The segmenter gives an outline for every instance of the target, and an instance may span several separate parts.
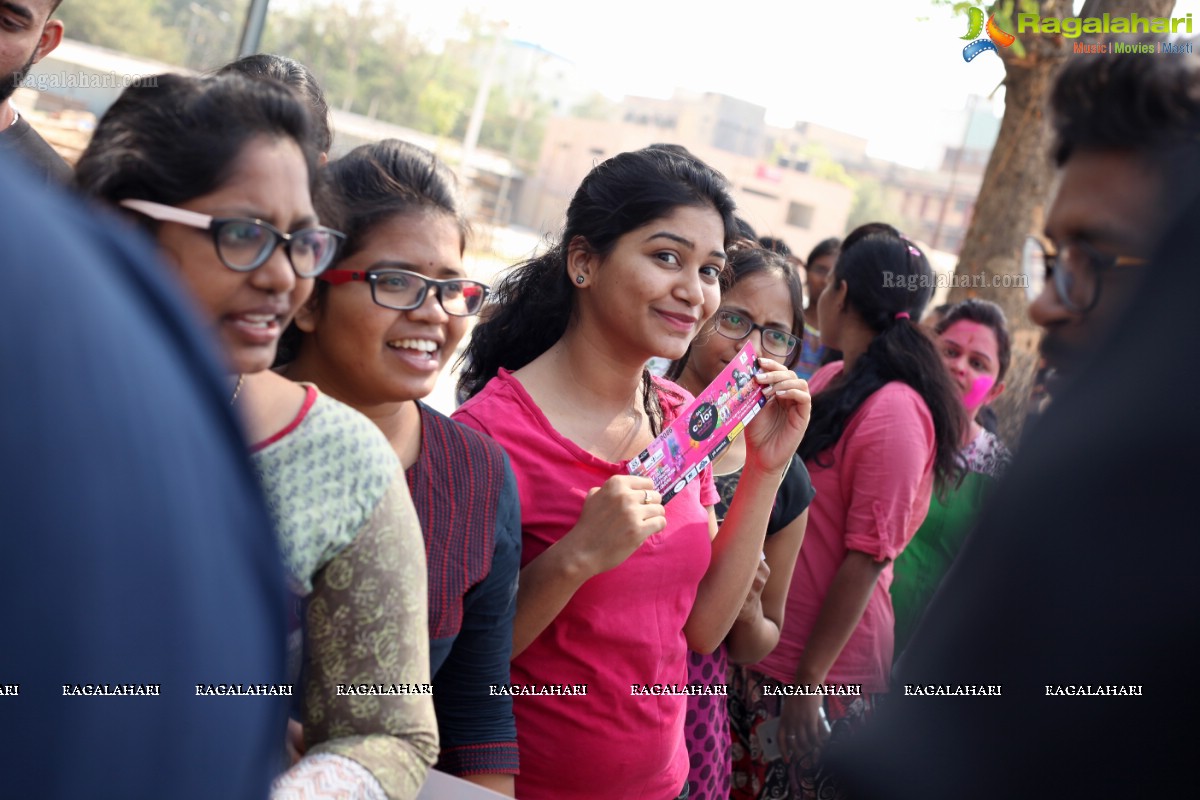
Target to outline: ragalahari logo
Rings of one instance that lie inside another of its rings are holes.
[[[999,28],[995,21],[994,15],[988,16],[986,24],[987,39],[978,38],[985,27],[983,11],[977,7],[971,7],[967,9],[968,15],[968,32],[960,38],[971,41],[963,48],[963,55],[964,61],[969,62],[982,53],[990,50],[998,53],[997,44],[1001,47],[1008,47],[1015,41],[1015,37]]]

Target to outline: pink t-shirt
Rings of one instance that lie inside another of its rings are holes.
[[[807,529],[789,591],[779,646],[753,668],[784,683],[793,683],[799,660],[830,586],[849,549],[866,553],[878,561],[889,560],[874,588],[862,618],[827,676],[827,683],[861,684],[864,692],[887,692],[894,642],[894,616],[889,593],[892,576],[891,562],[903,549],[926,517],[931,495],[936,438],[931,415],[920,395],[906,384],[894,380],[871,395],[850,418],[841,438],[833,448],[806,462],[816,494],[810,507]],[[816,395],[843,371],[840,360],[821,368],[810,380],[811,391]]]
[[[718,500],[709,469],[666,506],[667,528],[650,538],[621,565],[586,581],[551,624],[511,665],[514,685],[587,684],[587,696],[514,696],[520,763],[515,792],[524,800],[590,800],[596,797],[660,800],[679,794],[689,769],[684,736],[685,696],[631,696],[633,684],[687,684],[686,643],[683,630],[711,556],[708,508]],[[598,459],[555,431],[519,381],[504,369],[452,417],[493,437],[507,451],[516,477],[521,501],[522,567],[566,534],[578,521],[587,491],[616,474],[627,474],[622,465]],[[692,399],[684,390],[660,380],[660,399],[669,421]],[[665,385],[685,399],[673,402],[661,389]]]

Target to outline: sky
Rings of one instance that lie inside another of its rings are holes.
[[[737,0],[725,3],[683,3],[678,0],[610,0],[588,3],[553,3],[547,0],[441,0],[436,4],[411,0],[368,0],[389,5],[432,38],[452,31],[464,8],[476,9],[486,18],[508,22],[508,36],[537,44],[574,62],[596,89],[615,100],[627,94],[669,98],[675,88],[723,93],[765,106],[770,124],[789,126],[798,120],[814,122],[867,138],[869,155],[918,166],[938,164],[943,147],[960,139],[969,94],[990,97],[997,113],[1001,113],[1003,68],[996,54],[984,53],[968,64],[962,56],[968,18],[927,0]],[[1177,1],[1173,16],[1193,12],[1200,35],[1200,0]]]

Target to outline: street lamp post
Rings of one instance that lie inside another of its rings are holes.
[[[246,19],[239,45],[238,58],[242,58],[259,52],[268,8],[269,0],[251,0],[247,12]]]

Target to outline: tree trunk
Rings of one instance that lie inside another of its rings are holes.
[[[1086,0],[1082,10],[1079,16],[1083,17],[1094,16],[1098,17],[1105,13],[1115,16],[1128,16],[1134,12],[1143,17],[1166,17],[1170,15],[1175,5],[1175,0]]]
[[[948,299],[953,303],[973,296],[1000,304],[1007,316],[1013,340],[1013,357],[1006,380],[1007,389],[994,405],[1000,421],[1000,436],[1015,445],[1026,417],[1032,381],[1038,360],[1037,349],[1041,331],[1028,320],[1026,290],[1019,287],[1021,249],[1026,235],[1041,232],[1055,172],[1050,153],[1051,139],[1047,102],[1059,66],[1069,57],[1097,57],[1071,55],[1071,41],[1056,35],[1023,34],[1020,39],[1026,54],[1019,58],[1007,47],[999,51],[1005,66],[1005,114],[982,181],[973,216],[962,246],[956,274],[958,280]],[[1120,15],[1169,16],[1175,0],[1088,0],[1079,16]],[[1040,0],[1041,17],[1074,17],[1071,0]],[[993,277],[999,278],[1000,286],[992,286]],[[1002,287],[1007,275],[1011,288]],[[965,276],[983,276],[973,282]]]

